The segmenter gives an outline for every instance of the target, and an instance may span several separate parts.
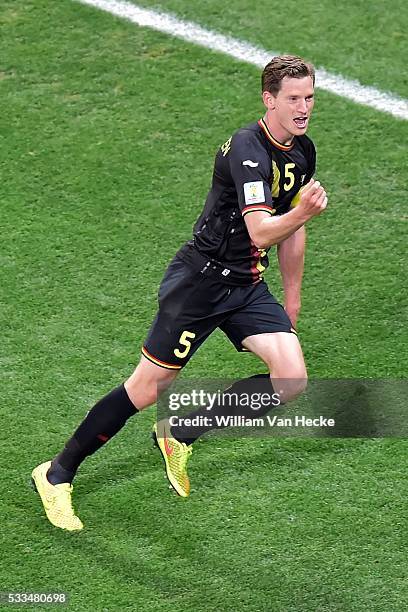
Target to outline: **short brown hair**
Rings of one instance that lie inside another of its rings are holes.
[[[262,92],[267,91],[275,95],[278,93],[281,88],[282,79],[286,76],[293,78],[302,78],[307,76],[311,76],[314,84],[315,80],[315,71],[314,66],[297,56],[290,55],[274,56],[272,59],[265,67],[262,74]]]

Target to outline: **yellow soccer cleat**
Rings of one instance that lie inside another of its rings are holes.
[[[154,425],[153,432],[153,438],[156,444],[159,448],[162,454],[165,464],[167,477],[175,490],[181,497],[188,497],[190,490],[190,483],[186,469],[187,460],[192,455],[192,447],[178,441],[172,437],[168,420],[165,419]]]
[[[46,474],[51,464],[51,460],[36,467],[32,472],[32,481],[35,488],[39,494],[41,499],[48,519],[54,526],[70,531],[82,530],[83,524],[80,519],[76,516],[73,509],[71,500],[72,486],[68,483],[64,483],[53,485],[46,479]]]

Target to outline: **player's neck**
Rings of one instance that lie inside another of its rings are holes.
[[[281,144],[286,146],[291,144],[295,135],[291,134],[275,121],[273,117],[266,113],[263,119],[269,131],[275,140],[276,140]]]

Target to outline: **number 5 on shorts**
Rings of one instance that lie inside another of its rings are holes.
[[[186,357],[189,352],[191,348],[191,343],[189,339],[194,339],[196,335],[195,333],[187,331],[183,331],[179,339],[179,344],[185,347],[184,351],[180,351],[179,348],[174,349],[174,353],[176,357],[181,358],[182,358]]]

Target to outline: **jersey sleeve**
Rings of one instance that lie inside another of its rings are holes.
[[[257,138],[256,133],[246,130],[242,130],[233,136],[231,142],[231,148],[228,155],[231,175],[237,192],[239,207],[243,216],[250,212],[257,211],[264,211],[273,214],[273,202],[270,187],[271,173],[272,173],[270,156]]]

